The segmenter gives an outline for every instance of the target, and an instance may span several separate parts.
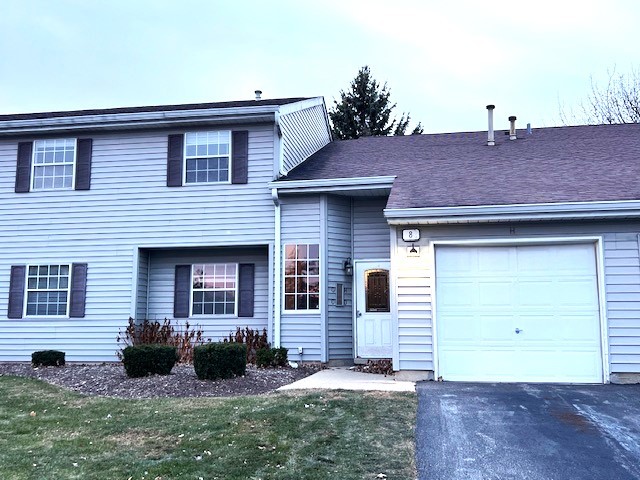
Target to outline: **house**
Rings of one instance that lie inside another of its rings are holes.
[[[258,329],[267,328],[273,337],[273,269],[275,254],[275,208],[268,182],[285,173],[331,140],[323,98],[289,98],[281,99],[0,116],[0,361],[26,361],[34,350],[49,348],[65,350],[68,361],[114,361],[117,348],[116,337],[129,318],[176,319],[201,325],[207,337],[218,340],[240,325]]]
[[[392,357],[394,369],[409,377],[451,380],[605,383],[640,381],[640,139],[640,125],[588,126],[516,130],[514,117],[507,133],[490,131],[331,141],[323,99],[314,98],[0,116],[0,310],[8,313],[0,323],[0,360],[26,360],[33,349],[63,348],[71,361],[114,360],[116,334],[130,315],[139,318],[174,318],[202,325],[206,336],[216,340],[238,326],[267,327],[272,344],[286,346],[292,359],[343,364]],[[63,160],[71,150],[74,162]]]

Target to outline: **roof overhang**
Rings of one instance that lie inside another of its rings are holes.
[[[275,113],[279,107],[273,106],[221,108],[144,112],[86,115],[62,116],[43,119],[10,120],[0,121],[0,136],[11,136],[33,134],[62,133],[70,131],[97,130],[122,130],[165,127],[166,126],[197,126],[205,123],[209,125],[213,124],[226,125],[237,123],[270,123],[275,121]]]
[[[280,180],[271,182],[267,185],[272,189],[276,189],[281,194],[327,193],[356,194],[388,195],[395,179],[395,176],[378,176],[376,177],[359,177],[327,179],[301,180]]]
[[[640,200],[635,200],[617,201],[575,202],[536,204],[491,205],[447,207],[384,209],[384,215],[390,225],[431,224],[476,223],[516,222],[527,221],[563,220],[584,220],[627,219],[640,218]]]

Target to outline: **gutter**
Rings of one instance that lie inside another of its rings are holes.
[[[365,190],[373,188],[392,188],[396,176],[379,176],[375,177],[360,177],[325,179],[303,180],[279,180],[268,183],[269,188],[276,189],[281,193],[303,193],[322,192],[352,190]]]
[[[566,219],[585,219],[628,218],[640,217],[640,201],[636,200],[620,201],[574,202],[535,204],[491,205],[450,207],[384,209],[384,215],[390,225],[403,225],[413,223],[424,223],[431,224],[477,222],[532,221]]]
[[[281,257],[282,248],[281,241],[281,206],[277,189],[272,189],[272,198],[275,207],[274,218],[274,226],[275,232],[274,237],[274,280],[274,306],[274,337],[273,341],[276,348],[281,347],[281,266],[282,262]]]
[[[77,116],[71,117],[60,117],[52,119],[22,120],[16,120],[0,122],[0,136],[7,136],[19,134],[24,134],[91,130],[126,130],[146,128],[153,128],[169,126],[174,127],[207,124],[270,123],[275,120],[275,112],[244,114],[240,112],[221,114],[209,109],[205,111],[162,112],[127,114],[103,115],[84,117]]]
[[[79,114],[71,116],[6,120],[0,120],[0,136],[19,134],[57,132],[75,130],[92,130],[109,129],[113,130],[173,126],[182,126],[197,125],[205,122],[209,124],[256,123],[268,123],[274,121],[277,113],[290,112],[316,105],[320,105],[324,103],[323,97],[315,97],[284,105],[264,105],[258,106],[248,105],[239,107],[217,108],[200,108],[194,109],[149,111],[118,113]]]

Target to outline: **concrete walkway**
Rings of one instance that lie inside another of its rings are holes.
[[[396,381],[393,376],[387,376],[379,374],[364,373],[351,370],[347,367],[338,367],[326,369],[288,385],[282,386],[277,390],[314,389],[336,389],[366,391],[383,391],[406,392],[415,392],[415,382],[407,381]]]

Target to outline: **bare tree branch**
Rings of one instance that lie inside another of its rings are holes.
[[[572,110],[567,114],[564,105],[559,102],[559,112],[561,121],[565,124],[573,123],[600,124],[640,123],[640,73],[633,68],[628,74],[617,74],[614,67],[608,74],[608,79],[603,88],[591,77],[591,92],[579,105],[580,115],[576,115]]]

